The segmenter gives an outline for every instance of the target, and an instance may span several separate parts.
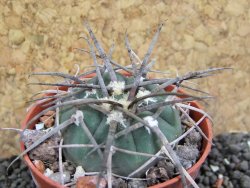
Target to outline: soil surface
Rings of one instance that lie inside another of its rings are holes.
[[[88,20],[94,31],[107,52],[114,41],[115,49],[112,57],[117,63],[125,64],[130,61],[124,44],[125,31],[127,31],[132,47],[142,60],[147,48],[159,21],[166,21],[152,57],[156,62],[154,69],[170,71],[170,76],[181,75],[189,71],[204,69],[211,67],[233,67],[234,69],[212,77],[185,84],[208,91],[217,98],[204,105],[214,119],[214,129],[216,134],[229,131],[250,131],[250,117],[248,113],[250,109],[250,99],[249,95],[250,89],[250,68],[249,64],[250,54],[250,2],[246,0],[236,1],[232,0],[212,1],[193,0],[187,1],[166,1],[162,0],[150,1],[134,0],[120,1],[75,0],[70,2],[65,0],[57,1],[53,0],[43,1],[28,0],[24,1],[18,0],[14,1],[0,0],[0,105],[0,113],[1,127],[20,127],[20,123],[26,112],[27,102],[32,95],[44,87],[30,86],[26,83],[42,81],[47,82],[55,81],[55,78],[47,77],[27,77],[32,72],[55,71],[76,74],[76,64],[80,65],[80,72],[85,71],[84,67],[91,65],[92,61],[88,54],[82,54],[74,48],[88,48],[85,40],[79,40],[80,36],[85,35],[86,31],[82,24],[84,19]],[[19,152],[18,145],[18,136],[13,132],[0,132],[0,156],[5,157],[15,155]]]

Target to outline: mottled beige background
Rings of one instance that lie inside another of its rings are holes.
[[[75,74],[76,70],[74,64],[79,64],[82,72],[84,67],[92,63],[88,54],[81,54],[73,50],[75,46],[87,48],[86,42],[77,38],[86,32],[82,23],[84,18],[88,19],[98,37],[107,51],[114,40],[115,46],[113,59],[122,64],[126,64],[129,60],[124,44],[124,35],[127,30],[134,51],[142,58],[159,21],[166,21],[152,57],[158,62],[153,69],[169,70],[174,74],[183,74],[188,71],[204,69],[211,67],[233,67],[234,71],[227,71],[219,75],[198,81],[199,86],[191,83],[193,87],[201,88],[217,97],[206,106],[207,111],[214,117],[214,129],[216,134],[229,131],[250,131],[250,99],[249,95],[250,91],[250,1],[246,0],[212,0],[208,1],[202,0],[149,1],[135,0],[111,1],[76,0],[72,1],[64,0],[48,0],[44,1],[30,0],[5,1],[0,0],[0,117],[1,127],[18,127],[26,112],[27,102],[32,93],[38,92],[41,87],[28,86],[27,82],[42,81],[55,81],[55,79],[42,77],[32,77],[28,80],[28,74],[35,71],[58,71]],[[0,132],[0,158],[18,153],[18,137],[13,131]]]

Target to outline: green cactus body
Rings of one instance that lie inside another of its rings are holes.
[[[114,145],[119,148],[144,153],[155,154],[161,149],[161,142],[148,128],[142,127],[116,139],[115,138]],[[84,115],[84,121],[98,144],[105,143],[108,134],[109,126],[107,123],[107,116],[104,114],[87,106],[82,106],[78,108],[74,107],[65,107],[60,112],[60,123],[68,119],[78,110],[82,111]],[[89,153],[93,148],[64,148],[63,152],[66,159],[73,162],[76,165],[81,165],[88,172],[99,172],[102,165],[102,160],[96,151]],[[182,134],[179,112],[170,106],[165,106],[163,111],[157,119],[159,127],[169,141],[172,141]],[[117,151],[113,154],[112,161],[112,172],[116,174],[126,176],[134,171],[146,162],[149,158],[144,156],[127,154]],[[64,144],[91,144],[90,140],[84,132],[81,126],[79,126],[72,124],[63,131]],[[90,93],[86,91],[74,96],[77,98],[102,98],[101,90],[96,90],[98,91]],[[118,123],[117,133],[136,123],[133,119],[125,121],[125,125]],[[124,81],[126,85],[133,83],[133,77],[127,77],[117,73],[116,74],[118,81]],[[166,100],[166,96],[156,97],[152,100],[142,101],[140,105],[145,105],[152,102]],[[153,115],[156,110],[145,111],[137,115],[142,118]],[[108,74],[104,73],[103,77],[105,85],[109,85],[110,81]],[[98,84],[98,79],[95,77],[88,81],[88,83]],[[153,91],[156,86],[152,85],[143,88],[149,91]],[[117,96],[113,97],[118,100],[124,97],[125,93]]]

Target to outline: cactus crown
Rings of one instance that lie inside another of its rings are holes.
[[[65,82],[53,84],[43,83],[32,83],[34,84],[56,86],[67,86],[68,90],[57,92],[53,95],[37,99],[46,108],[30,120],[27,125],[27,129],[31,125],[42,115],[48,111],[53,109],[57,109],[56,120],[56,126],[24,151],[19,157],[30,151],[47,139],[61,131],[62,139],[60,147],[63,147],[63,153],[65,158],[71,161],[78,166],[82,166],[86,172],[98,172],[100,176],[107,178],[109,187],[111,187],[111,176],[138,178],[151,166],[154,164],[155,159],[165,157],[160,154],[164,153],[166,157],[170,158],[177,167],[180,172],[184,185],[186,185],[185,175],[189,180],[190,177],[180,163],[169,143],[178,140],[183,133],[181,126],[180,107],[178,104],[194,100],[201,100],[209,96],[199,97],[183,94],[177,92],[178,87],[184,87],[183,81],[191,79],[201,78],[223,69],[221,68],[216,68],[203,71],[191,72],[181,77],[162,79],[149,79],[147,74],[152,71],[151,68],[154,63],[149,61],[153,48],[158,38],[162,25],[160,24],[142,61],[138,63],[138,59],[130,46],[128,37],[125,38],[125,42],[131,62],[130,66],[123,66],[118,64],[111,59],[111,54],[106,54],[91,29],[87,22],[85,25],[91,38],[99,54],[94,53],[94,47],[88,37],[84,38],[88,43],[90,48],[89,52],[93,58],[95,69],[78,76],[73,76],[57,72],[53,72],[33,73],[32,75],[43,75],[58,76],[67,79]],[[103,61],[103,65],[98,64],[97,57]],[[165,88],[174,85],[169,92]],[[206,116],[206,112],[199,111]],[[92,77],[88,76],[93,73]]]

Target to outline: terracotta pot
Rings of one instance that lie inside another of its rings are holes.
[[[35,182],[39,188],[61,188],[65,187],[45,176],[37,169],[31,161],[27,154],[24,157],[25,164],[26,163],[30,170],[32,175]],[[211,144],[203,138],[201,153],[201,155],[198,161],[189,169],[186,171],[194,178],[196,178],[199,172],[199,170],[201,166],[204,162],[208,155],[211,149]],[[151,188],[180,188],[182,187],[182,183],[179,175],[176,177],[163,183],[158,184],[150,187]],[[38,105],[30,109],[22,123],[21,128],[23,129],[25,128],[28,121],[42,110],[44,109],[42,107]],[[206,118],[200,123],[200,127],[209,140],[212,141],[212,127],[210,121]],[[197,112],[191,111],[191,117],[196,121],[198,121],[202,116],[203,115]],[[193,106],[201,109],[201,106],[196,102],[191,102],[192,107]],[[24,145],[21,141],[20,146],[21,144],[21,150],[24,151],[25,149]],[[174,86],[170,86],[165,90],[172,90]],[[60,87],[61,90],[65,90],[68,88],[62,87]],[[88,77],[92,77],[95,75],[93,74],[86,76]],[[181,89],[179,92],[184,93]],[[126,75],[130,75],[128,74],[124,73],[122,74]],[[36,124],[34,123],[33,127]]]

